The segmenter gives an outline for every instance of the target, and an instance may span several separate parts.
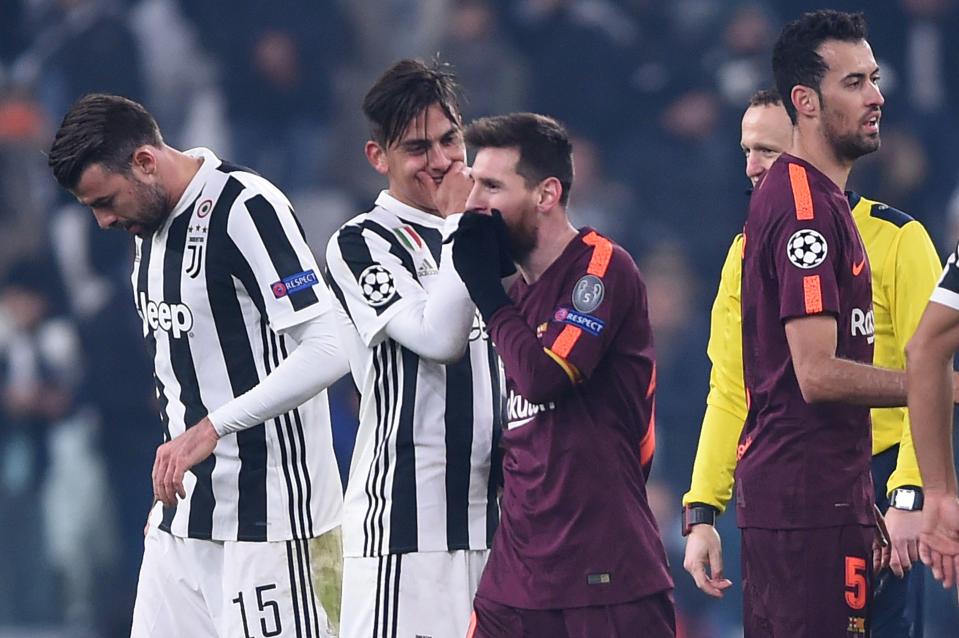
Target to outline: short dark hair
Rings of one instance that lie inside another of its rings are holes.
[[[761,89],[757,91],[750,97],[747,108],[771,106],[780,106],[783,102],[782,98],[775,89]]]
[[[864,15],[860,13],[850,13],[831,10],[820,10],[806,13],[786,25],[781,32],[774,46],[772,64],[776,85],[785,108],[793,123],[797,123],[797,113],[791,99],[791,90],[797,85],[809,86],[821,96],[820,87],[828,67],[817,50],[824,41],[858,42],[867,39],[867,27]]]
[[[433,104],[438,104],[451,122],[460,125],[459,88],[451,66],[436,59],[427,64],[419,60],[404,59],[391,66],[373,85],[364,98],[362,108],[370,127],[371,138],[383,147],[389,147],[400,139],[411,122],[422,112]]]
[[[466,144],[478,150],[484,148],[517,148],[520,156],[515,169],[530,189],[549,177],[555,177],[560,181],[563,190],[559,202],[565,206],[568,202],[573,179],[572,143],[566,130],[558,121],[550,117],[533,113],[515,113],[478,119],[468,126],[465,133]]]
[[[60,185],[69,190],[75,187],[82,174],[90,165],[98,163],[111,172],[126,173],[130,171],[134,151],[142,145],[162,146],[163,140],[155,119],[141,104],[120,96],[105,94],[88,94],[74,103],[65,116],[56,134],[48,155],[48,163]]]

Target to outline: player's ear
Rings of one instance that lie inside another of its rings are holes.
[[[368,140],[364,149],[366,157],[371,166],[379,173],[383,175],[387,175],[389,168],[389,163],[387,158],[385,149],[378,143],[372,140]]]
[[[537,205],[542,210],[548,210],[559,205],[561,196],[563,192],[563,188],[558,178],[552,177],[548,177],[540,183],[538,189],[539,191]]]
[[[143,176],[155,176],[157,170],[158,160],[157,154],[159,149],[151,145],[142,145],[134,150],[131,160],[131,170],[136,174]]]
[[[807,117],[814,117],[819,113],[820,107],[819,93],[810,87],[796,84],[792,89],[790,93],[790,99],[798,114]]]

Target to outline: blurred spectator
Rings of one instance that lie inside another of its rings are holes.
[[[194,19],[202,35],[201,42],[218,60],[226,104],[226,109],[233,135],[233,159],[268,177],[284,190],[297,193],[310,189],[328,178],[333,76],[344,52],[352,45],[338,2],[331,0],[278,0],[267,3],[238,3],[226,0],[212,0],[207,2],[181,2],[184,13]]]
[[[743,2],[734,8],[722,31],[721,45],[711,52],[708,62],[713,71],[718,92],[726,107],[738,113],[755,91],[772,85],[770,50],[776,35],[776,30],[770,14],[762,5],[752,2]]]
[[[523,59],[501,35],[498,26],[498,18],[489,0],[455,0],[441,50],[442,57],[454,67],[468,98],[463,103],[463,118],[465,122],[484,116],[527,110],[529,74]]]
[[[570,217],[575,226],[590,226],[613,239],[636,255],[639,241],[637,220],[644,216],[644,206],[642,201],[634,196],[627,186],[608,176],[599,147],[586,137],[574,136],[572,140],[575,183],[570,202]]]

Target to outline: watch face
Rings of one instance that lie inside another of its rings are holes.
[[[895,491],[892,506],[898,509],[909,510],[915,509],[916,503],[916,492],[913,490],[896,489]]]

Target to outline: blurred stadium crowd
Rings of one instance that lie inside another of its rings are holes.
[[[123,233],[98,233],[91,215],[56,189],[43,153],[60,118],[74,99],[89,91],[114,92],[141,101],[154,113],[170,144],[180,149],[203,145],[272,179],[291,197],[317,256],[338,224],[367,207],[383,184],[361,153],[367,135],[359,108],[362,92],[389,63],[401,57],[439,55],[453,64],[467,93],[464,119],[522,109],[556,115],[575,133],[575,175],[571,211],[577,225],[593,225],[632,251],[648,283],[658,358],[657,455],[650,492],[671,557],[685,637],[739,636],[740,600],[707,601],[681,567],[680,496],[687,486],[706,395],[708,313],[728,241],[742,224],[747,198],[739,136],[739,118],[752,91],[770,85],[770,47],[782,22],[823,3],[792,0],[272,0],[268,2],[213,0],[0,0],[0,636],[122,636],[128,631],[145,518],[151,499],[149,472],[161,432],[129,283],[132,241]],[[858,162],[850,186],[922,219],[944,253],[959,239],[959,169],[951,156],[959,144],[959,2],[951,0],[893,0],[883,3],[830,1],[831,8],[865,10],[887,100],[882,121],[883,150]],[[355,392],[347,379],[331,393],[336,442],[345,477],[355,423]],[[957,615],[954,597],[928,587],[927,636],[956,635]],[[721,517],[728,575],[738,584],[738,539],[733,515]]]

